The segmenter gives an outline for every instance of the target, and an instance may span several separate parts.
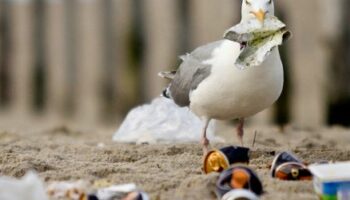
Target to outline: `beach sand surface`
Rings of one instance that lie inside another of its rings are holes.
[[[26,126],[23,121],[14,123],[1,123],[0,128],[0,176],[22,177],[29,170],[35,170],[47,184],[53,181],[70,181],[83,180],[91,182],[96,181],[107,181],[117,184],[134,183],[150,195],[151,199],[177,199],[206,200],[216,199],[215,192],[215,184],[218,174],[203,175],[202,170],[202,153],[199,143],[177,144],[116,144],[111,139],[114,132],[112,128],[99,128],[95,129],[63,123],[26,123]],[[312,182],[287,182],[272,179],[269,175],[269,168],[275,155],[282,151],[291,151],[306,163],[312,163],[322,161],[343,161],[350,160],[350,130],[340,127],[322,128],[305,130],[290,126],[282,128],[278,127],[247,127],[245,135],[245,144],[252,149],[250,167],[257,171],[264,185],[265,194],[261,199],[317,200],[318,198],[313,189]],[[238,144],[232,124],[227,124],[216,131],[225,139],[225,143],[211,144],[212,148],[218,148]],[[252,148],[254,132],[257,132],[256,141]]]

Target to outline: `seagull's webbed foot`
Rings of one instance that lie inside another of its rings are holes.
[[[243,126],[244,128],[244,119],[242,118],[238,120],[240,121],[239,122],[237,126],[237,135],[239,140],[241,144],[241,146],[244,146],[243,139],[244,131]]]

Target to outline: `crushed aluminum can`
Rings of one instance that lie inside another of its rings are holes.
[[[232,190],[241,189],[247,190],[252,192],[256,195],[259,196],[263,194],[263,187],[261,182],[257,174],[251,169],[249,167],[237,165],[230,168],[226,170],[221,173],[218,180],[216,184],[216,193],[219,198],[222,198],[224,195]]]
[[[204,159],[203,168],[204,173],[208,174],[212,172],[221,172],[227,169],[233,164],[241,163],[248,164],[249,162],[249,153],[250,149],[248,148],[243,147],[229,146],[230,147],[226,147],[219,149],[221,150],[213,150],[207,153],[207,154]]]
[[[288,152],[283,152],[277,155],[272,163],[271,170],[271,176],[274,178],[282,180],[291,181],[299,181],[312,180],[312,175],[307,166],[302,163],[296,156]]]
[[[252,192],[248,190],[240,189],[234,189],[236,190],[232,190],[224,195],[221,200],[243,200],[241,199],[248,200],[259,200],[259,197],[255,194]]]
[[[139,191],[135,184],[131,183],[132,184],[116,185],[115,185],[105,188],[98,189],[96,193],[95,194],[91,194],[88,196],[88,200],[149,200],[149,198],[147,194],[141,191]]]

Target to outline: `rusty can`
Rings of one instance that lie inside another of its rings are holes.
[[[296,156],[288,152],[283,152],[277,155],[272,163],[271,169],[271,173],[272,177],[276,178],[276,179],[292,181],[303,180],[312,180],[312,175],[307,166],[302,163]]]
[[[259,196],[263,194],[263,187],[261,182],[258,176],[253,170],[246,166],[235,165],[221,173],[218,180],[216,184],[216,192],[217,196],[221,199],[224,195],[232,190],[247,190],[252,192],[256,195]]]
[[[229,147],[225,147],[218,150],[213,150],[207,153],[207,154],[204,159],[203,168],[204,173],[208,174],[212,172],[221,172],[227,169],[233,164],[241,163],[248,164],[249,162],[249,154],[250,148],[231,146],[227,146]]]

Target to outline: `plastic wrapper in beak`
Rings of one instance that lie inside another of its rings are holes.
[[[239,56],[235,63],[238,68],[243,69],[249,67],[258,66],[262,64],[274,48],[282,44],[283,42],[291,37],[291,32],[287,30],[286,25],[282,22],[276,17],[271,15],[267,15],[265,21],[262,23],[255,18],[249,20],[243,21],[239,24],[231,28],[224,33],[224,38],[230,40],[240,43],[243,47]]]

